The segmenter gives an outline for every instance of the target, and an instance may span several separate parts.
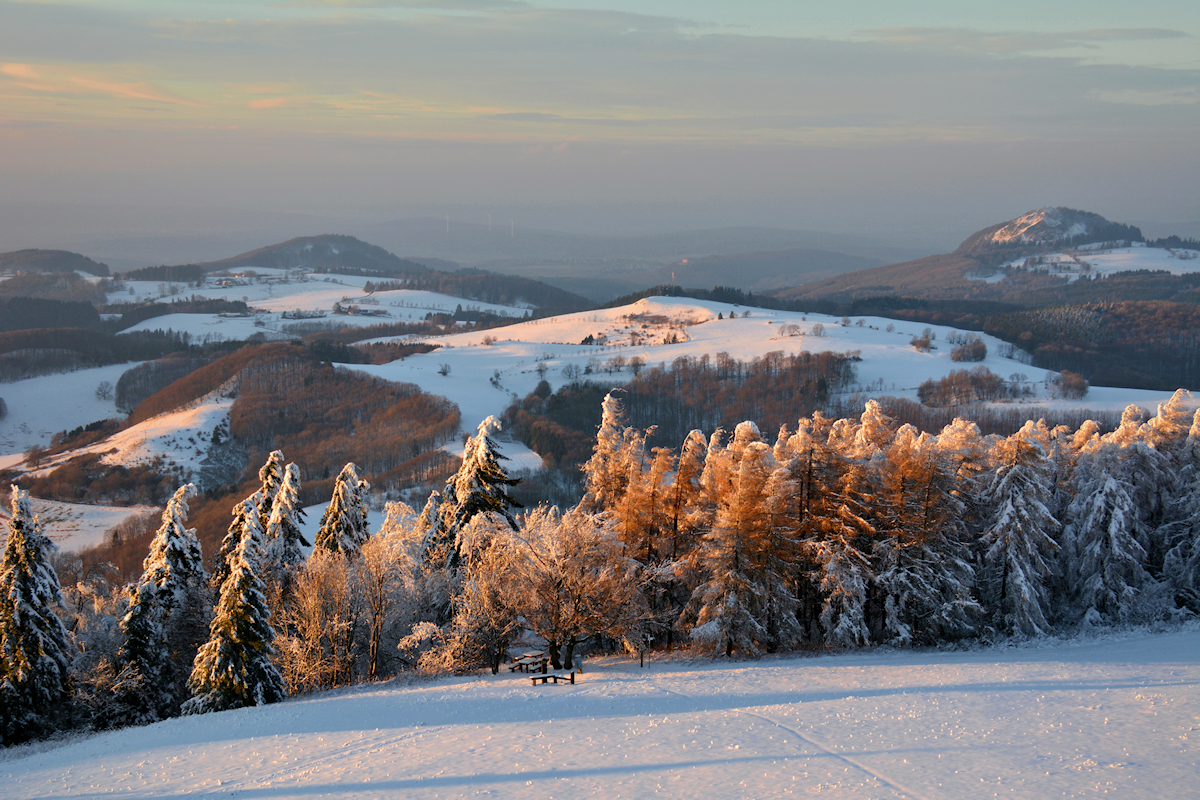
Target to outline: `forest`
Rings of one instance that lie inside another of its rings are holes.
[[[4,744],[65,728],[107,728],[248,705],[402,673],[496,671],[519,640],[544,644],[556,669],[569,668],[577,651],[688,648],[698,654],[746,657],[775,652],[992,643],[1098,627],[1184,620],[1200,612],[1200,418],[1181,389],[1149,419],[1131,405],[1108,433],[1090,419],[1074,427],[1029,421],[1011,435],[983,434],[973,422],[957,418],[933,434],[899,423],[873,400],[856,416],[833,418],[815,410],[768,437],[750,420],[709,432],[690,430],[673,446],[650,447],[651,431],[631,424],[617,393],[602,397],[600,424],[583,470],[586,493],[576,506],[519,508],[493,436],[501,424],[490,417],[467,442],[461,465],[419,511],[392,501],[381,529],[368,530],[365,510],[370,486],[353,462],[339,471],[313,543],[300,533],[301,469],[271,450],[244,500],[225,498],[227,531],[208,567],[188,517],[195,486],[177,488],[153,533],[142,573],[129,584],[67,557],[55,563],[21,488],[14,487],[6,550],[0,565],[0,625],[13,646],[0,656],[6,691],[0,709]],[[273,376],[302,383],[306,368],[280,362],[263,367]]]

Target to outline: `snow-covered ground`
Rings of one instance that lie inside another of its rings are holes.
[[[75,552],[100,544],[104,534],[132,517],[150,513],[157,514],[162,511],[158,507],[140,506],[117,507],[86,505],[44,500],[32,498],[33,512],[39,516],[43,532],[64,552]]]
[[[681,355],[695,358],[724,352],[737,359],[749,360],[777,350],[787,353],[859,351],[862,359],[856,366],[863,396],[891,395],[915,399],[921,382],[946,376],[952,370],[983,366],[1006,379],[1020,372],[1038,393],[1034,400],[1038,405],[1118,410],[1133,402],[1151,411],[1170,396],[1169,392],[1094,387],[1083,400],[1067,401],[1050,397],[1043,384],[1048,372],[999,355],[1005,343],[990,336],[982,336],[989,350],[986,360],[977,364],[952,361],[951,328],[873,317],[855,318],[845,327],[840,317],[740,307],[693,299],[656,297],[640,300],[632,305],[525,322],[503,328],[426,339],[442,348],[387,364],[354,367],[390,380],[416,383],[425,391],[446,396],[460,406],[464,428],[471,428],[488,415],[500,415],[514,399],[526,396],[539,382],[538,364],[546,366],[544,377],[554,390],[570,380],[562,370],[571,366],[587,379],[619,385],[633,378],[629,367],[611,374],[603,369],[614,358],[640,357],[650,366],[669,364]],[[935,351],[921,354],[909,343],[928,326],[936,334]],[[587,337],[604,338],[604,345],[579,345]],[[824,329],[820,335],[813,335],[817,325]],[[666,345],[673,336],[683,341]],[[590,364],[594,372],[583,375]]]
[[[1050,253],[1031,260],[1019,259],[1004,266],[1011,267],[1029,266],[1034,269],[1046,269],[1052,274],[1073,281],[1083,276],[1103,277],[1119,272],[1138,270],[1163,271],[1179,275],[1200,272],[1200,251],[1184,249],[1171,250],[1164,248],[1148,247],[1143,243],[1135,243],[1129,248],[1104,248],[1098,245],[1086,246],[1067,252]],[[982,279],[992,283],[1000,281],[1006,276],[1001,272]]]
[[[429,291],[402,289],[366,294],[363,287],[368,282],[380,282],[380,278],[340,275],[330,276],[290,273],[276,269],[253,268],[256,276],[234,280],[233,285],[221,285],[214,275],[201,287],[145,281],[128,281],[125,290],[109,293],[109,302],[152,302],[195,297],[245,302],[258,312],[252,317],[225,317],[215,314],[172,314],[147,320],[124,331],[169,330],[188,333],[197,341],[244,340],[257,333],[271,339],[289,337],[296,324],[317,323],[336,328],[369,326],[392,322],[411,322],[423,320],[427,314],[454,313],[460,305],[464,310],[487,312],[501,316],[522,317],[529,306],[510,306],[474,301]],[[378,312],[380,316],[332,313],[335,304],[358,307],[365,311]],[[325,317],[308,320],[284,319],[283,313],[296,311],[326,313]]]
[[[75,428],[96,421],[120,416],[113,399],[99,400],[94,394],[100,383],[107,382],[115,386],[121,375],[139,362],[133,362],[40,377],[9,383],[0,383],[0,398],[4,399],[8,409],[7,417],[0,419],[0,468],[7,466],[5,456],[22,453],[33,445],[48,446],[54,433]]]
[[[762,798],[790,797],[946,799],[1080,797],[1181,798],[1195,795],[1200,749],[1200,629],[1190,629],[968,652],[879,652],[738,662],[649,661],[645,669],[626,659],[591,660],[576,685],[533,687],[521,673],[448,678],[415,685],[386,684],[85,737],[60,745],[34,744],[0,754],[0,776],[6,798],[230,796],[252,798],[647,797]]]

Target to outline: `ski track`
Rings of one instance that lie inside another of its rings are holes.
[[[745,709],[742,713],[761,719],[795,736],[802,741],[826,753],[830,756],[854,767],[870,776],[881,783],[889,786],[901,796],[911,798],[915,800],[926,800],[925,796],[914,791],[900,784],[895,780],[869,767],[857,760],[843,753],[838,752],[805,734],[764,714]]]
[[[811,747],[825,753],[833,759],[845,763],[898,792],[900,796],[920,800],[926,800],[925,796],[901,785],[894,780],[866,766],[855,759],[834,750],[830,747],[764,714],[747,709],[741,709],[736,712],[760,719],[794,736]],[[691,703],[693,698],[667,688],[652,679],[649,682],[660,692],[680,698],[685,701]]]

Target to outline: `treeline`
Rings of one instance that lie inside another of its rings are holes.
[[[73,272],[56,272],[52,273],[27,273],[8,278],[0,282],[0,297],[16,298],[20,297],[58,300],[66,302],[84,302],[102,305],[106,299],[106,294],[101,284],[92,282]]]
[[[101,327],[101,320],[94,305],[86,300],[68,301],[26,297],[0,297],[0,333],[25,330],[56,328],[72,328],[98,331]]]
[[[624,386],[623,400],[632,424],[655,428],[651,443],[679,441],[689,430],[727,427],[746,417],[759,418],[768,429],[778,429],[800,411],[806,414],[826,406],[832,394],[843,391],[856,380],[856,353],[802,352],[790,356],[778,351],[744,363],[722,352],[712,358],[706,355],[699,358],[679,357],[668,366],[641,369],[625,366],[634,374]],[[593,432],[599,423],[600,402],[612,383],[574,382],[551,394],[546,384],[507,411],[504,418],[511,431],[550,465],[572,467],[589,458]]]
[[[117,335],[96,331],[68,328],[23,330],[0,333],[0,381],[13,381],[35,376],[131,361],[154,359],[170,353],[189,349],[187,334],[170,331],[147,331]]]
[[[1015,344],[1033,355],[1033,365],[1058,371],[1069,370],[1080,374],[1093,384],[1165,390],[1180,386],[1190,389],[1200,388],[1200,304],[1159,301],[1133,301],[1050,308],[1010,313],[985,319],[984,331]]]
[[[500,305],[515,305],[523,302],[537,307],[540,317],[586,310],[592,307],[591,302],[569,292],[532,279],[465,269],[451,274],[431,270],[403,275],[406,289],[430,291],[476,301]]]
[[[204,280],[207,274],[207,269],[204,265],[189,264],[170,266],[166,265],[152,266],[129,271],[120,275],[123,280],[189,283],[196,283]]]

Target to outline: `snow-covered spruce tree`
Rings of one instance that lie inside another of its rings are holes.
[[[1145,569],[1146,551],[1141,544],[1141,517],[1130,486],[1119,478],[1122,446],[1109,441],[1081,459],[1075,473],[1076,495],[1067,512],[1068,521],[1064,529],[1065,591],[1074,610],[1074,621],[1081,619],[1087,624],[1136,621],[1140,614],[1144,591],[1153,588],[1154,580]]]
[[[819,519],[820,536],[810,543],[810,553],[819,566],[819,589],[824,598],[819,620],[828,644],[834,647],[854,647],[867,645],[870,635],[866,622],[866,606],[868,590],[873,576],[869,559],[857,545],[861,535],[870,535],[870,527],[862,518],[854,515],[844,503],[837,508],[834,515]]]
[[[174,493],[162,515],[162,523],[151,543],[141,579],[130,591],[130,607],[121,624],[124,640],[116,660],[119,671],[114,687],[114,704],[105,724],[143,724],[176,715],[187,696],[187,666],[192,663],[208,623],[207,575],[195,530],[187,528],[188,501],[197,491],[193,484],[186,484]]]
[[[1166,532],[1168,550],[1164,559],[1163,575],[1174,593],[1176,605],[1200,614],[1200,409],[1195,413],[1187,438],[1177,454],[1179,493],[1171,508],[1171,522]]]
[[[211,588],[216,592],[220,591],[230,573],[233,555],[240,546],[242,536],[246,526],[247,502],[257,518],[257,509],[260,502],[260,492],[255,491],[243,502],[236,503],[232,510],[232,519],[221,545],[210,579]]]
[[[980,540],[982,555],[980,594],[992,624],[1003,633],[1031,636],[1046,633],[1050,627],[1052,588],[1059,546],[1054,537],[1061,526],[1051,510],[1054,467],[1030,421],[1018,432],[997,444],[993,453],[998,465],[984,493],[983,503],[990,511],[986,529]]]
[[[267,460],[259,470],[260,488],[250,497],[259,518],[260,530],[266,530],[275,497],[282,485],[284,464],[284,458],[281,451],[276,450],[270,453]],[[243,528],[238,517],[242,513],[239,505],[234,511],[234,519],[221,545],[211,579],[213,588],[219,590],[229,573],[229,562],[233,552],[238,548],[239,542],[238,537]]]
[[[284,482],[286,469],[284,454],[278,449],[270,453],[267,460],[260,469],[258,475],[261,484],[258,496],[257,508],[262,529],[266,531],[274,501]]]
[[[42,534],[39,521],[33,516],[28,494],[14,484],[11,490],[11,517],[8,522],[7,540],[0,566],[0,744],[9,745],[40,735],[53,727],[55,718],[70,690],[68,635],[55,609],[63,603],[57,575],[49,563],[54,544]]]
[[[305,559],[304,549],[310,546],[299,527],[304,518],[304,511],[300,505],[299,494],[301,488],[299,467],[293,463],[286,467],[281,485],[275,495],[265,529],[264,564],[264,576],[273,581],[285,591],[289,576],[302,565]]]
[[[238,548],[231,559],[230,573],[222,587],[207,641],[197,652],[189,682],[193,697],[183,705],[183,714],[197,714],[276,702],[287,697],[281,677],[274,663],[274,632],[271,625],[271,613],[264,595],[264,585],[259,573],[261,565],[262,532],[254,503],[248,499],[244,503],[244,526]]]
[[[490,416],[479,424],[476,436],[469,439],[465,447],[462,463],[456,474],[449,479],[445,485],[438,510],[440,518],[439,525],[431,529],[425,543],[425,559],[443,562],[448,570],[455,571],[463,563],[469,543],[464,540],[462,535],[468,523],[477,515],[487,513],[494,514],[504,519],[513,531],[518,528],[511,510],[522,507],[509,494],[509,488],[520,483],[520,479],[509,478],[500,462],[508,458],[499,453],[491,433],[500,429],[499,421]]]
[[[876,589],[883,602],[882,639],[894,645],[926,644],[973,635],[982,610],[973,596],[975,577],[966,543],[963,516],[965,505],[955,492],[954,469],[928,434],[918,434],[911,425],[902,426],[881,456],[886,459],[881,476],[881,493],[874,508],[873,521],[880,536],[873,549],[873,565],[876,575]]]
[[[314,544],[315,548],[342,553],[352,557],[356,555],[369,536],[366,500],[371,485],[359,477],[355,463],[347,463],[335,480],[332,498],[322,516]]]

